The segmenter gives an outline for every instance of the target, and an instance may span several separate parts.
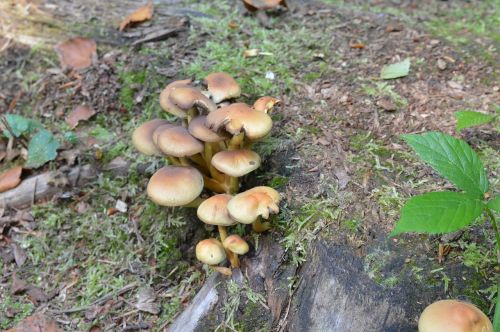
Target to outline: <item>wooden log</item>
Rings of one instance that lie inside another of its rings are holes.
[[[95,169],[88,165],[66,169],[62,169],[55,171],[46,172],[23,180],[17,187],[5,192],[0,193],[0,207],[9,207],[18,209],[27,207],[37,202],[50,199],[63,191],[73,187],[85,184],[95,178],[96,174]]]

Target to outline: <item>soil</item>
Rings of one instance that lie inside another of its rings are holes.
[[[292,88],[278,87],[282,104],[274,113],[274,149],[266,156],[262,169],[243,184],[248,187],[278,178],[284,179],[277,187],[285,199],[274,230],[251,241],[253,249],[241,262],[248,289],[263,296],[265,305],[250,305],[248,291],[236,305],[235,322],[228,322],[224,299],[230,298],[224,279],[219,284],[222,299],[198,330],[230,329],[236,326],[238,330],[333,331],[363,330],[378,331],[409,331],[415,329],[420,311],[432,301],[443,298],[459,298],[473,302],[491,316],[491,299],[487,290],[498,275],[498,265],[465,266],[463,241],[489,247],[491,239],[479,224],[450,240],[434,236],[406,235],[388,238],[404,200],[419,193],[453,187],[418,160],[400,138],[400,134],[440,131],[459,136],[481,152],[489,168],[493,191],[498,191],[500,138],[497,127],[488,125],[456,133],[454,111],[469,109],[492,113],[500,104],[497,57],[491,50],[500,45],[486,35],[474,36],[472,43],[457,45],[442,36],[431,33],[425,23],[457,8],[450,2],[370,1],[376,10],[368,10],[364,1],[324,3],[304,1],[290,3],[289,10],[271,12],[265,21],[273,33],[290,33],[289,26],[298,21],[315,36],[330,33],[327,51],[294,68]],[[127,140],[131,128],[167,82],[183,78],[185,64],[194,61],[208,36],[195,34],[197,23],[191,17],[211,17],[192,3],[180,1],[155,1],[155,18],[120,35],[115,29],[122,18],[138,5],[132,1],[42,1],[1,4],[0,8],[14,14],[3,25],[10,28],[0,41],[9,44],[1,53],[0,112],[26,114],[42,120],[53,131],[63,133],[59,122],[78,105],[88,105],[99,114],[76,134],[82,143],[76,147],[65,144],[61,150],[78,150],[75,164],[91,165],[103,174],[115,156],[98,155]],[[127,293],[74,312],[66,311],[79,306],[77,301],[60,302],[60,295],[69,284],[44,275],[45,290],[56,292],[41,301],[35,301],[29,312],[43,312],[55,318],[63,329],[73,331],[81,322],[100,329],[164,330],[202,285],[203,278],[185,283],[181,290],[173,286],[204,270],[194,259],[193,246],[211,230],[201,230],[189,222],[175,232],[181,233],[179,266],[190,266],[175,276],[175,264],[169,266],[174,275],[154,275],[157,257],[143,257],[135,273],[140,280],[149,279],[164,312],[171,307],[174,312],[166,322],[158,320],[159,315],[134,310],[132,295]],[[38,51],[25,41],[41,38],[50,46],[76,33],[94,38],[99,46],[99,60],[93,66],[78,72],[59,69],[56,57],[49,47]],[[11,244],[23,234],[37,232],[37,219],[0,225],[0,256],[4,265],[0,285],[5,299],[16,275],[36,285],[35,273],[40,263],[17,264]],[[134,174],[145,177],[123,195],[130,208],[130,220],[144,204],[136,195],[144,190],[151,162],[140,163]],[[411,57],[410,75],[393,81],[379,80],[381,66]],[[102,178],[88,188],[75,189],[54,199],[53,203],[73,208],[96,188],[105,188]],[[132,41],[149,36],[158,27],[180,29],[163,40],[147,44],[148,50],[169,49],[169,57],[131,45]],[[139,73],[153,62],[159,79],[148,79],[128,85],[123,72]],[[99,125],[116,135],[104,144],[91,132]],[[28,170],[24,177],[69,164],[61,158],[42,169]],[[126,164],[111,170],[112,177],[119,176],[137,156],[126,156]],[[155,241],[136,230],[127,235],[147,243]],[[23,9],[31,12],[31,28],[20,23]],[[172,292],[180,292],[182,300],[175,308],[168,299]],[[305,220],[302,228],[288,228],[282,225],[300,218]],[[21,311],[18,307],[7,316],[13,326]],[[448,253],[438,261],[439,244],[448,245]],[[14,216],[18,211],[6,209],[0,217]],[[104,194],[87,202],[112,200]],[[349,325],[345,320],[357,320],[371,324]],[[342,305],[358,306],[358,310],[337,309]],[[134,266],[115,268],[133,274]],[[286,245],[292,237],[296,252]],[[191,212],[184,212],[188,219],[196,219]],[[319,67],[324,68],[320,75],[312,76]],[[238,3],[241,15],[249,16]],[[308,208],[319,211],[307,215]]]

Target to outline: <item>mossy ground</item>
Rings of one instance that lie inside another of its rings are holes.
[[[302,13],[272,14],[269,18],[270,30],[262,26],[254,16],[242,14],[241,8],[225,0],[209,5],[187,2],[186,6],[204,15],[191,18],[190,30],[182,43],[191,48],[185,59],[178,55],[168,42],[144,45],[139,52],[129,47],[120,47],[123,56],[116,63],[114,74],[117,80],[119,110],[109,114],[103,111],[76,131],[68,129],[62,118],[32,112],[37,98],[19,101],[14,111],[36,119],[61,138],[74,137],[73,147],[81,149],[79,160],[102,168],[118,156],[127,161],[127,176],[105,171],[88,187],[78,189],[70,199],[36,206],[31,210],[37,225],[33,231],[16,234],[15,240],[29,256],[27,262],[19,269],[13,262],[5,263],[5,269],[17,272],[18,277],[49,292],[64,289],[50,304],[51,311],[89,305],[97,299],[131,284],[154,287],[161,310],[159,315],[126,314],[132,310],[124,304],[135,302],[136,289],[122,296],[125,301],[92,319],[86,318],[85,311],[72,314],[67,329],[88,330],[92,325],[115,326],[125,319],[148,322],[153,330],[168,324],[183,308],[203,281],[205,272],[193,259],[193,239],[197,237],[189,212],[160,208],[149,202],[144,192],[147,179],[164,160],[140,157],[130,145],[129,136],[138,124],[154,117],[173,119],[160,110],[157,94],[171,79],[189,77],[202,78],[212,71],[225,71],[235,76],[245,93],[242,99],[249,102],[264,94],[283,98],[285,106],[272,115],[277,128],[273,135],[255,147],[267,162],[265,169],[247,182],[271,185],[287,195],[280,214],[273,219],[275,234],[284,248],[288,263],[299,266],[306,260],[310,243],[319,237],[364,249],[364,273],[389,290],[409,279],[421,285],[442,289],[438,297],[465,296],[490,314],[495,291],[492,286],[497,274],[491,234],[481,220],[454,243],[444,265],[436,262],[437,241],[428,237],[402,237],[396,245],[390,241],[372,242],[370,232],[385,233],[391,229],[405,200],[415,194],[443,188],[449,184],[437,177],[408,150],[398,138],[400,131],[387,126],[377,131],[371,127],[373,109],[378,114],[382,127],[394,119],[376,109],[375,101],[382,97],[389,97],[398,107],[398,115],[412,112],[411,106],[420,103],[406,86],[416,81],[379,82],[376,69],[378,58],[353,50],[344,41],[355,37],[338,31],[349,25],[352,12],[362,13],[370,18],[356,23],[360,33],[355,38],[370,44],[369,28],[379,13],[413,28],[418,20],[427,15],[423,29],[458,50],[460,65],[444,78],[429,64],[437,55],[425,51],[413,56],[412,68],[419,76],[432,74],[432,80],[481,81],[474,88],[482,92],[495,72],[473,76],[467,71],[476,55],[488,66],[492,61],[499,39],[493,27],[499,23],[494,0],[463,6],[451,4],[450,10],[443,11],[428,2],[420,8],[363,5],[355,2],[323,1],[335,7],[313,7],[337,11],[342,14],[310,20]],[[53,52],[44,48],[32,48],[12,72],[20,89],[27,95],[37,97],[38,83],[47,68],[57,67],[57,60]],[[491,138],[490,131],[470,130],[464,134],[478,151],[491,175],[493,192],[500,191],[498,142]],[[0,296],[0,328],[9,328],[36,309],[26,295],[9,295],[8,278],[3,280]],[[249,289],[241,296],[227,284],[230,301],[223,313],[226,318],[222,326],[245,331],[241,322],[251,310],[241,313],[236,310],[243,302],[251,308],[263,300]],[[456,110],[465,107],[493,109],[498,101],[479,101],[466,97],[462,104],[450,104],[449,109]],[[349,186],[340,188],[333,169],[344,166],[350,177]],[[414,256],[402,261],[394,258],[394,252],[412,251],[416,243],[425,243]],[[119,199],[128,204],[128,213],[109,213]],[[171,66],[175,69],[175,77],[164,77],[157,69]],[[413,130],[432,127],[433,123],[423,116]],[[245,58],[244,51],[257,48],[266,55]],[[322,91],[324,82],[335,86],[332,98]],[[467,273],[467,287],[461,286],[458,273]],[[448,129],[453,125],[449,114],[441,115]],[[81,143],[89,136],[98,143],[89,147]],[[86,27],[85,31],[102,30],[103,22],[97,22],[95,28]],[[318,138],[329,137],[331,145],[318,144]],[[345,95],[349,95],[346,102],[335,103]],[[339,162],[339,146],[345,155]],[[68,89],[66,98],[74,92]]]

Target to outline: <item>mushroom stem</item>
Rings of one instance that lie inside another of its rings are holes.
[[[178,158],[171,156],[166,156],[166,160],[167,160],[169,164],[177,166],[181,165],[181,163]]]
[[[192,208],[198,208],[201,203],[206,200],[199,197],[196,198],[196,199],[189,203],[183,206],[183,207]]]
[[[232,267],[239,267],[239,261],[236,254],[235,254],[228,249],[225,249],[226,253],[226,255],[228,258],[230,262]],[[222,243],[227,237],[227,230],[225,226],[218,225],[218,229],[221,241]]]
[[[216,193],[226,193],[228,189],[227,190],[227,186],[207,176],[203,175],[204,183],[205,188],[206,188]]]
[[[191,166],[191,164],[190,164],[188,159],[185,157],[179,157],[179,161],[182,166]]]
[[[211,265],[210,268],[211,268],[217,272],[221,273],[222,274],[227,276],[231,276],[232,275],[232,271],[231,269],[226,267],[216,266]]]
[[[270,229],[271,227],[270,223],[268,222],[262,222],[262,220],[260,216],[252,223],[252,229],[257,233],[261,233],[266,231]]]
[[[218,144],[216,143],[206,142],[204,145],[204,159],[209,170],[211,176],[219,181],[223,181],[225,176],[221,174],[211,163],[212,158],[214,153],[214,144]]]
[[[240,149],[245,137],[244,132],[239,133],[239,134],[232,137],[229,143],[228,150],[235,150]]]
[[[188,109],[187,116],[187,123],[189,124],[194,117],[196,117],[197,113],[196,107],[195,109],[194,107],[189,110]]]
[[[197,154],[189,157],[189,159],[193,161],[196,165],[196,169],[197,168],[203,173],[206,175],[210,175],[209,169],[206,164],[201,154]]]
[[[229,179],[229,192],[230,194],[234,194],[238,193],[239,189],[239,179],[238,177],[234,177],[230,176]]]
[[[253,142],[249,140],[245,140],[245,142],[243,144],[243,149],[248,149],[250,150],[252,148],[253,144]]]

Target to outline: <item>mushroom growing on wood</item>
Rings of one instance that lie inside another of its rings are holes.
[[[185,80],[175,81],[167,85],[164,89],[160,94],[160,105],[163,110],[168,112],[181,118],[187,117],[186,112],[176,106],[171,102],[169,98],[171,92],[175,89],[179,87],[188,87],[191,82],[190,78]]]
[[[158,148],[154,142],[153,138],[153,134],[156,129],[161,126],[167,125],[171,126],[166,120],[160,119],[154,119],[144,123],[140,126],[134,130],[132,137],[132,142],[136,149],[143,153],[147,155],[162,155],[161,151]]]
[[[241,89],[233,77],[226,73],[220,72],[215,72],[217,73],[212,73],[207,76],[204,81],[212,98],[215,103],[219,103],[225,100],[240,97],[241,93]]]
[[[200,153],[205,149],[202,143],[191,135],[186,128],[179,126],[174,127],[166,128],[159,133],[156,139],[159,148],[163,153],[167,155],[181,158],[186,157],[192,156],[196,154]]]
[[[227,208],[227,203],[231,200],[232,196],[227,194],[219,194],[211,197],[201,203],[197,210],[197,215],[200,220],[207,224],[221,226],[231,226],[237,224],[229,215]]]
[[[209,265],[215,265],[219,264],[225,260],[226,256],[225,251],[222,245],[218,240],[214,238],[209,238],[211,239],[206,239],[199,242],[196,246],[196,256],[198,260]]]
[[[491,323],[487,316],[480,310],[472,304],[455,300],[442,300],[430,304],[421,314],[418,324],[418,332],[493,332],[493,328]]]
[[[199,171],[193,167],[181,166],[167,166],[160,169],[154,173],[149,182],[147,188],[147,194],[152,201],[160,205],[173,207],[178,206],[197,207],[201,202],[199,196],[203,189],[204,183],[203,178]]]
[[[223,247],[227,249],[234,253],[239,255],[243,255],[247,253],[249,251],[249,247],[246,241],[243,240],[239,235],[235,234],[228,236],[223,242]]]
[[[231,193],[236,193],[239,188],[239,182],[238,178],[251,172],[259,167],[261,162],[260,156],[252,150],[239,149],[241,150],[220,151],[213,156],[211,163],[217,170],[227,175],[228,176],[227,180],[229,187]]]

